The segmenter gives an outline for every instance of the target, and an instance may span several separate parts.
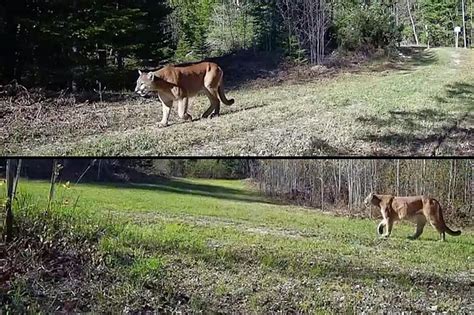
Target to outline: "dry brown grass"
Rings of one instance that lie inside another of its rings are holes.
[[[209,120],[196,120],[191,123],[182,123],[172,111],[171,126],[163,129],[157,127],[161,117],[161,106],[157,100],[127,97],[123,100],[100,103],[81,102],[51,98],[25,103],[2,99],[0,107],[3,114],[0,118],[2,149],[4,154],[50,155],[220,155],[230,156],[255,155],[306,155],[472,155],[474,150],[472,110],[474,102],[474,53],[470,51],[459,52],[460,64],[454,62],[454,51],[449,49],[437,49],[392,61],[378,61],[363,67],[352,65],[341,68],[318,67],[310,69],[299,66],[289,69],[266,70],[265,77],[247,82],[227,92],[228,96],[236,99],[236,104],[230,107],[222,105],[220,118]],[[201,96],[192,101],[190,112],[195,119],[208,107],[207,99]],[[235,86],[229,74],[228,86]]]

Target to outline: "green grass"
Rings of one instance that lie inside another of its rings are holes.
[[[230,107],[222,105],[222,116],[216,119],[182,123],[172,114],[172,126],[160,130],[157,125],[161,117],[161,106],[155,101],[140,101],[124,103],[104,104],[81,114],[72,113],[66,122],[58,122],[58,130],[45,133],[33,126],[27,129],[36,131],[33,137],[5,144],[5,152],[38,155],[72,154],[77,155],[231,155],[387,155],[473,155],[472,140],[474,93],[474,50],[439,48],[421,52],[398,61],[377,60],[366,66],[300,81],[296,80],[258,87],[259,79],[255,79],[256,87],[243,87],[228,92],[229,97],[236,98],[236,104]],[[199,117],[208,105],[205,97],[200,96],[193,103],[191,110],[192,117]],[[86,128],[71,128],[79,118]],[[100,128],[90,124],[90,120],[100,122]]]
[[[98,250],[106,255],[107,263],[129,279],[114,293],[118,296],[140,296],[147,287],[143,283],[158,281],[160,290],[146,289],[147,294],[168,294],[174,297],[178,293],[186,297],[185,307],[192,310],[265,312],[278,310],[287,311],[351,311],[402,310],[425,311],[436,304],[439,311],[464,312],[473,305],[469,284],[472,279],[474,252],[474,233],[465,230],[460,237],[448,237],[446,242],[439,242],[437,232],[428,227],[418,241],[410,241],[405,237],[415,231],[412,225],[400,224],[395,226],[393,236],[387,240],[377,239],[375,231],[377,221],[336,217],[311,209],[272,203],[251,190],[244,181],[181,179],[154,184],[130,185],[112,185],[80,184],[69,189],[58,187],[57,201],[61,206],[62,220],[72,227],[72,233],[80,234],[97,226],[107,227],[99,239]],[[27,192],[31,199],[28,204],[44,205],[49,187],[47,182],[33,181],[20,181],[19,192]],[[164,303],[162,299],[151,303],[154,308]],[[123,309],[124,305],[112,305],[117,310]],[[125,302],[117,297],[117,304]]]

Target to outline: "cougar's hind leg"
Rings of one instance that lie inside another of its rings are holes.
[[[423,216],[417,216],[416,221],[416,230],[414,235],[407,237],[410,239],[414,240],[420,237],[423,232],[424,228],[426,224],[426,218]]]
[[[379,236],[383,235],[384,231],[385,221],[383,220],[378,224],[377,229],[377,233]]]
[[[218,94],[214,92],[214,87],[218,86],[219,83],[222,77],[222,71],[218,68],[210,68],[206,74],[204,78],[204,87],[203,89],[210,102],[210,106],[202,116],[202,118],[207,118],[211,115],[211,118],[215,116],[219,116],[220,112],[220,101],[218,97]]]
[[[435,223],[437,222],[435,221],[430,218],[430,224],[437,230],[440,235],[440,239],[441,241],[445,241],[445,232],[443,227]]]
[[[213,98],[215,103],[214,110],[214,111],[211,115],[211,117],[218,117],[220,114],[220,105],[221,103],[218,96],[218,92],[217,89],[211,89],[210,92]]]
[[[440,239],[441,241],[445,241],[445,227],[443,223],[436,218],[432,212],[433,202],[430,200],[425,200],[423,206],[423,212],[428,218],[429,223],[433,226],[432,227],[436,229],[440,235]]]
[[[217,96],[217,94],[215,94],[211,88],[204,87],[204,91],[210,102],[210,107],[203,113],[201,117],[204,118],[208,118],[212,114],[211,118],[215,116],[219,116],[220,112],[220,102]]]
[[[438,225],[434,219],[433,221],[430,217],[429,221],[431,225],[434,229],[436,229],[440,236],[440,241],[445,241],[445,232],[442,226]]]

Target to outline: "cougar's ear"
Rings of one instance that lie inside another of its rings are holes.
[[[141,76],[142,75],[142,71],[140,70],[138,70],[139,75]]]
[[[155,76],[156,75],[152,72],[151,72],[149,73],[148,74],[148,79],[153,81]]]

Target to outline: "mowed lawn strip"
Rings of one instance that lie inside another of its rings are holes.
[[[337,255],[366,254],[368,260],[395,261],[397,266],[413,263],[430,263],[425,267],[433,271],[454,271],[467,270],[474,251],[474,239],[470,231],[464,233],[459,237],[448,237],[448,242],[438,242],[438,233],[430,226],[426,227],[420,241],[410,241],[405,238],[414,233],[415,226],[410,224],[398,224],[394,227],[393,239],[381,241],[376,237],[375,228],[379,221],[363,219],[350,219],[320,212],[316,210],[292,206],[275,204],[248,188],[246,182],[231,180],[174,179],[163,183],[151,184],[100,185],[80,184],[70,189],[60,188],[57,197],[71,204],[78,198],[76,210],[93,210],[99,214],[128,222],[128,228],[147,234],[159,243],[161,233],[168,227],[172,230],[176,228],[176,235],[190,234],[190,238],[202,241],[202,245],[209,241],[226,242],[233,244],[262,244],[270,248],[279,247],[278,242],[289,242],[292,246],[280,246],[287,251],[303,252],[299,247],[326,250]],[[45,202],[49,186],[48,182],[28,181],[21,184],[20,192],[24,190],[36,197],[44,196],[39,202]],[[439,255],[434,262],[429,254],[434,249],[441,250],[448,255]],[[408,249],[399,253],[400,245]],[[452,262],[452,254],[460,258]],[[411,259],[414,251],[417,255],[416,259]]]
[[[155,184],[99,185],[93,184],[80,184],[67,189],[59,185],[57,199],[67,204],[77,203],[72,216],[92,211],[98,216],[121,226],[119,235],[105,235],[100,241],[100,248],[107,252],[135,252],[142,258],[134,263],[133,268],[146,273],[149,268],[139,266],[158,260],[166,275],[170,287],[186,292],[195,299],[195,309],[233,309],[230,304],[223,306],[224,301],[229,302],[229,294],[236,294],[235,306],[254,311],[267,311],[273,309],[265,301],[272,298],[283,298],[281,302],[274,301],[276,309],[282,308],[286,297],[291,308],[302,310],[361,307],[371,309],[380,303],[381,296],[372,296],[375,290],[389,299],[401,296],[399,290],[406,290],[403,295],[407,303],[412,302],[417,305],[414,309],[420,310],[428,303],[445,303],[444,309],[453,311],[468,308],[469,283],[472,279],[474,253],[474,235],[467,230],[459,237],[448,237],[447,242],[437,242],[438,234],[428,226],[420,240],[410,241],[405,238],[414,232],[414,226],[402,224],[396,225],[391,240],[379,240],[375,233],[376,221],[337,217],[314,210],[272,203],[249,188],[245,181],[177,179]],[[34,181],[22,181],[19,187],[20,193],[26,192],[38,203],[44,204],[49,188],[48,182]],[[430,294],[429,287],[433,286],[440,292],[437,297]],[[202,280],[202,285],[196,286],[195,277]],[[246,290],[238,291],[239,284]]]
[[[472,154],[472,134],[468,132],[471,128],[474,99],[474,51],[439,48],[420,52],[413,56],[406,56],[403,62],[389,62],[378,61],[357,71],[337,74],[332,78],[297,84],[289,83],[272,87],[233,90],[226,94],[236,99],[236,104],[230,107],[222,105],[222,116],[217,119],[196,121],[192,123],[182,123],[178,120],[170,127],[161,129],[148,118],[146,124],[124,131],[105,130],[104,133],[84,137],[76,141],[67,140],[57,145],[48,144],[23,148],[22,151],[28,154],[129,155],[165,154],[169,155],[198,154],[211,155],[263,155],[392,154],[407,155]],[[206,97],[199,97],[193,102],[192,115],[197,118],[208,106]],[[149,116],[155,114],[157,123],[161,116],[159,103]],[[144,110],[151,111],[149,105]]]

